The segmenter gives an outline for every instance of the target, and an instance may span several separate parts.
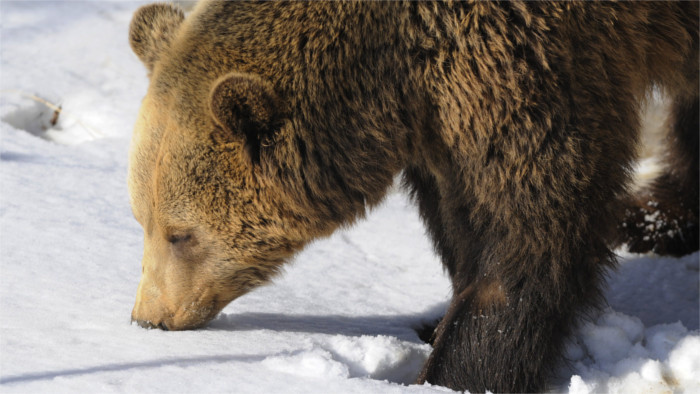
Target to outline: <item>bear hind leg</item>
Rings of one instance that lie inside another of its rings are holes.
[[[668,152],[665,158],[663,173],[637,195],[630,198],[626,204],[625,214],[621,226],[621,242],[626,243],[630,251],[638,253],[652,252],[662,255],[680,256],[697,251],[700,245],[699,220],[700,193],[699,158],[698,154],[700,126],[699,101],[697,96],[690,98],[675,98],[668,123],[669,133],[667,145]]]

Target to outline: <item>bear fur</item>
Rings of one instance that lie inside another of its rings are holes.
[[[601,302],[602,272],[615,263],[610,247],[622,241],[640,249],[682,254],[697,249],[698,199],[698,3],[478,2],[208,2],[199,4],[187,18],[176,8],[160,4],[138,9],[129,30],[132,48],[148,68],[150,84],[135,128],[130,156],[129,185],[133,213],[144,229],[143,272],[132,317],[142,326],[176,330],[202,327],[232,300],[270,279],[291,256],[312,241],[362,217],[368,208],[381,202],[398,173],[415,201],[453,285],[453,299],[432,340],[434,349],[418,380],[465,391],[528,392],[544,390],[576,318]],[[662,87],[677,103],[671,128],[671,167],[646,193],[634,198],[625,193],[637,147],[640,105],[653,85]],[[651,230],[636,226],[653,208],[665,216],[674,236],[660,226]]]

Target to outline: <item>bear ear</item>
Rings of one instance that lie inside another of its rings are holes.
[[[129,37],[130,45],[133,51],[146,66],[150,74],[159,58],[161,53],[169,46],[184,18],[184,14],[182,10],[169,4],[150,4],[140,8],[135,12],[130,25]]]
[[[255,75],[238,73],[230,73],[215,82],[210,95],[210,106],[213,117],[217,124],[228,132],[245,138],[245,148],[254,164],[259,162],[261,147],[271,146],[283,120],[281,103],[270,84],[264,81]]]

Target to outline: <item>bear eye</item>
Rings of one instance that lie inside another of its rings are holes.
[[[182,234],[180,235],[171,235],[168,239],[168,241],[172,244],[184,243],[185,242],[191,239],[191,234]]]

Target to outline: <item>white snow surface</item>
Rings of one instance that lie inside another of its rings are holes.
[[[127,28],[137,2],[23,2],[3,0],[0,4],[0,387],[2,393],[77,392],[280,392],[291,393],[444,392],[449,390],[436,386],[412,384],[431,349],[419,340],[413,328],[432,322],[444,312],[450,297],[450,284],[432,250],[413,204],[399,191],[394,192],[362,222],[311,245],[271,284],[235,301],[204,329],[184,332],[149,331],[128,323],[140,274],[142,231],[130,213],[126,185],[127,154],[132,126],[148,83],[145,70],[127,46]],[[697,253],[679,259],[627,254],[623,251],[619,270],[610,273],[606,294],[609,306],[580,325],[566,350],[568,362],[559,366],[554,391],[575,393],[700,392],[700,348]],[[30,95],[63,107],[56,126],[49,124],[54,111]]]

